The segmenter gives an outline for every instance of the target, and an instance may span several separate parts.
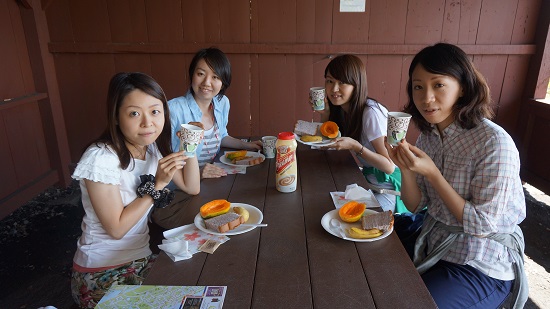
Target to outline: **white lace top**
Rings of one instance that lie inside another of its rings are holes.
[[[106,233],[92,206],[84,179],[119,186],[122,201],[125,206],[137,198],[136,189],[141,182],[139,176],[145,174],[155,175],[159,159],[162,157],[155,144],[150,145],[145,160],[131,160],[127,170],[120,169],[120,162],[116,153],[104,144],[92,144],[85,152],[79,162],[72,176],[75,180],[79,180],[82,196],[82,201],[85,213],[81,227],[82,234],[77,243],[77,250],[74,257],[74,262],[81,267],[94,268],[113,266],[122,264],[148,256],[152,253],[149,248],[149,231],[147,223],[148,211],[121,240],[114,239]]]

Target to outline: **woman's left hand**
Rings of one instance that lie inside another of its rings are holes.
[[[183,151],[172,153],[160,159],[158,165],[155,177],[156,183],[160,188],[164,188],[172,179],[176,171],[183,169],[186,163],[185,161],[189,158],[184,155]]]
[[[319,148],[323,149],[327,149],[344,150],[355,150],[354,146],[356,146],[358,142],[352,138],[348,137],[340,137],[335,139],[334,138],[334,143],[330,145],[321,147]]]
[[[262,142],[259,140],[257,140],[255,141],[245,142],[247,150],[248,149],[257,150],[261,150],[262,148]]]

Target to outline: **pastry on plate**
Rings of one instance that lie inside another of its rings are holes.
[[[313,135],[303,135],[300,137],[301,141],[306,142],[320,142],[322,141],[322,137],[321,136]]]

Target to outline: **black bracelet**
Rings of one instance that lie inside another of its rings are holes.
[[[154,207],[159,208],[164,208],[170,204],[173,199],[175,194],[165,187],[163,190],[155,190],[154,185],[155,187],[155,177],[150,174],[148,175],[141,175],[140,177],[141,183],[138,187],[136,193],[140,198],[146,195],[150,195],[154,201]]]
[[[175,193],[166,188],[165,188],[161,191],[156,191],[161,193],[161,195],[156,201],[155,199],[154,207],[159,208],[164,208],[169,205],[172,201],[175,195]]]
[[[363,144],[360,151],[361,152],[356,153],[356,155],[361,156],[363,152],[364,148]]]

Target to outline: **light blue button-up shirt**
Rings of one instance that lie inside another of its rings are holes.
[[[168,101],[168,107],[170,112],[172,139],[172,148],[174,152],[179,151],[180,143],[180,139],[176,134],[181,128],[181,124],[186,124],[190,122],[200,122],[202,118],[202,113],[191,92],[189,90],[186,95],[172,99]],[[219,100],[217,96],[212,100],[214,108],[214,116],[218,126],[220,142],[226,136],[228,136],[227,128],[230,106],[229,99],[225,95]],[[201,153],[203,144],[202,141],[198,146],[197,153]]]

